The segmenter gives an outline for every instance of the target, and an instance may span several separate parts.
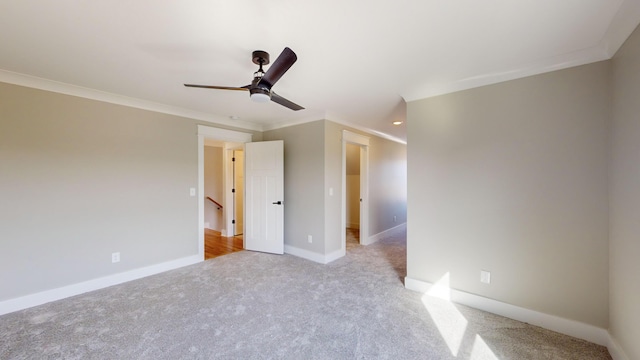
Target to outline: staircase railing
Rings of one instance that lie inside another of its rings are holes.
[[[222,205],[210,197],[208,195],[206,198],[212,202],[216,205],[218,210],[220,210],[224,207]]]

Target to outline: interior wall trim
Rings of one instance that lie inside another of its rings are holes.
[[[284,252],[291,255],[295,256],[318,263],[323,264],[327,264],[338,259],[339,258],[344,257],[346,253],[339,250],[325,255],[304,249],[298,248],[290,245],[284,244]]]
[[[608,330],[602,328],[581,322],[556,316],[509,304],[477,295],[453,289],[450,289],[450,301],[499,315],[516,320],[524,322],[567,335],[582,339],[600,345],[607,346],[610,341]],[[405,288],[426,294],[434,284],[408,277],[405,277]]]
[[[162,263],[107,276],[53,289],[0,302],[0,315],[9,313],[25,309],[77,295],[142,278],[175,269],[190,265],[203,261],[201,257],[194,255]]]
[[[609,336],[608,340],[607,347],[611,356],[612,356],[613,360],[630,360],[630,359],[619,344],[611,334],[609,331]]]
[[[252,134],[238,131],[223,129],[209,126],[197,125],[197,131],[199,136],[204,136],[205,138],[212,139],[219,141],[227,142],[244,143],[252,141]]]
[[[377,242],[382,239],[400,234],[406,230],[407,226],[406,222],[391,228],[378,233],[371,236],[362,243],[362,245],[369,245]]]
[[[410,89],[406,89],[399,94],[408,102],[498,83],[573,67],[611,59],[638,25],[640,18],[640,2],[632,0],[624,0],[610,24],[601,40],[591,46],[568,53],[560,54],[554,57],[544,58],[525,64],[521,64],[509,70],[470,77],[452,82],[444,82],[440,84],[427,84]]]
[[[366,136],[347,130],[343,130],[342,133],[342,140],[348,142],[348,143],[352,143],[360,145],[369,146],[369,142],[370,138]]]
[[[204,121],[215,124],[255,131],[264,131],[261,125],[240,120],[232,120],[224,117],[174,106],[107,92],[74,85],[23,74],[8,71],[0,69],[0,82],[12,84],[42,90],[68,95],[120,105],[135,108]]]

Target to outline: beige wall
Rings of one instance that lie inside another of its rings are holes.
[[[407,145],[398,143],[377,137],[371,137],[369,149],[369,201],[370,205],[369,216],[370,220],[369,235],[375,235],[407,222]]]
[[[630,359],[640,359],[640,283],[638,277],[640,271],[640,104],[638,100],[640,95],[640,30],[636,29],[613,59],[613,115],[611,141],[610,190],[610,316],[610,331],[615,340],[620,344]]]
[[[200,121],[8,84],[0,83],[0,188],[3,200],[0,204],[0,278],[2,285],[0,301],[40,292],[183,258],[198,255],[197,196],[189,197],[189,188],[197,188],[197,126]],[[267,132],[264,139],[285,139],[285,235],[286,243],[311,252],[326,254],[340,247],[341,151],[341,126],[324,120]],[[121,263],[111,264],[112,252],[121,252]],[[335,195],[328,200],[328,183],[335,188]],[[256,141],[263,140],[263,134],[252,132]],[[313,244],[307,243],[307,235],[313,235]],[[331,132],[330,140],[325,137],[326,128]]]
[[[342,196],[344,190],[342,188],[342,131],[345,126],[329,121],[324,120],[324,152],[325,156],[324,165],[324,177],[325,181],[324,194],[325,204],[324,208],[325,220],[325,254],[332,254],[341,250],[342,246],[342,237],[344,230],[342,227]],[[333,195],[330,194],[330,188],[333,188]]]
[[[223,156],[221,147],[205,146],[204,153],[204,196],[209,197],[223,205]],[[209,200],[205,200],[204,212],[205,220],[205,226],[214,230],[220,231],[224,228],[223,217],[223,210]]]
[[[326,197],[325,214],[327,221],[327,237],[329,241],[326,246],[327,254],[340,249],[342,232],[341,221],[342,205],[341,201],[342,163],[342,143],[343,129],[369,137],[368,155],[369,159],[369,236],[374,236],[406,222],[407,210],[406,206],[407,190],[406,171],[407,161],[407,146],[402,144],[385,139],[330,121],[326,121],[325,130],[325,161]],[[334,197],[328,194],[328,187],[334,187]]]
[[[327,120],[323,120],[264,132],[264,140],[285,140],[285,244],[322,255],[330,255],[341,249],[342,230],[342,130],[361,132]],[[369,234],[374,235],[406,222],[406,145],[397,143],[371,135],[363,134],[370,137],[369,163],[370,169],[370,188],[377,193],[370,197],[370,213]],[[313,244],[307,243],[307,235],[313,235]],[[392,222],[395,215],[397,222]]]
[[[435,283],[448,272],[452,288],[534,310],[606,328],[608,324],[608,197],[607,164],[610,106],[610,62],[602,62],[408,103],[408,188],[411,195],[408,201],[408,278]],[[492,283],[486,286],[479,281],[480,270],[491,271]]]
[[[197,254],[197,197],[189,197],[189,189],[197,186],[197,150],[196,123],[192,120],[85,99],[12,85],[0,83],[0,230],[0,301]],[[110,257],[113,252],[121,252],[121,262],[113,265]]]
[[[284,183],[285,187],[284,212],[284,236],[286,245],[320,254],[324,254],[324,159],[324,121],[316,121],[299,125],[268,131],[263,134],[264,141],[277,140],[284,140]],[[307,235],[312,235],[313,243],[308,243]]]
[[[198,219],[197,196],[189,197],[189,189],[198,187],[198,173],[197,124],[213,126],[205,122],[8,84],[0,82],[0,225],[0,301],[40,292],[180,259],[190,259],[198,254]],[[121,252],[121,263],[111,264],[112,252]],[[262,133],[250,131],[255,142],[262,140]],[[239,130],[231,127],[215,125],[220,128]]]

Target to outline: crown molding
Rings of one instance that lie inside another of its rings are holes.
[[[602,44],[598,46],[588,49],[544,59],[507,71],[485,74],[479,76],[471,77],[448,83],[435,84],[430,84],[413,90],[407,91],[401,94],[405,101],[409,102],[451,93],[494,84],[540,74],[610,59]]]
[[[326,120],[334,122],[351,128],[356,129],[369,134],[388,140],[399,143],[405,145],[408,143],[404,140],[382,132],[375,130],[344,120],[334,117],[327,117]]]
[[[288,121],[284,121],[276,123],[271,124],[267,124],[263,126],[263,131],[267,131],[274,130],[307,123],[326,119],[326,112],[320,112],[319,114],[313,115],[300,119],[296,119]]]
[[[622,4],[613,18],[605,35],[597,46],[604,50],[609,58],[612,58],[640,23],[640,2],[631,0],[625,0]]]
[[[611,59],[640,23],[640,2],[632,0],[627,0],[622,2],[618,11],[612,19],[608,28],[602,39],[594,46],[568,53],[541,59],[506,71],[487,74],[439,84],[431,84],[406,91],[401,94],[406,102],[414,101],[455,92],[522,78],[568,68]]]
[[[326,120],[359,130],[368,134],[406,145],[406,141],[388,134],[371,129],[354,123],[339,119],[338,117],[332,116],[324,112],[322,115],[309,117],[307,118],[267,125],[264,127],[264,131],[274,130],[321,120]]]
[[[159,103],[116,94],[59,82],[42,78],[4,70],[0,70],[0,82],[3,82],[26,87],[68,95],[125,106],[198,120],[220,125],[254,131],[264,131],[261,125],[249,122],[236,120],[231,120],[220,116]]]

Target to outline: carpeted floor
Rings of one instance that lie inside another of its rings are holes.
[[[399,235],[368,246],[354,246],[345,257],[327,265],[321,265],[288,255],[279,256],[243,251],[154,276],[6,315],[0,317],[0,359],[501,359],[610,359],[606,348],[509,319],[405,290],[401,281],[405,275],[406,253],[405,238]]]

